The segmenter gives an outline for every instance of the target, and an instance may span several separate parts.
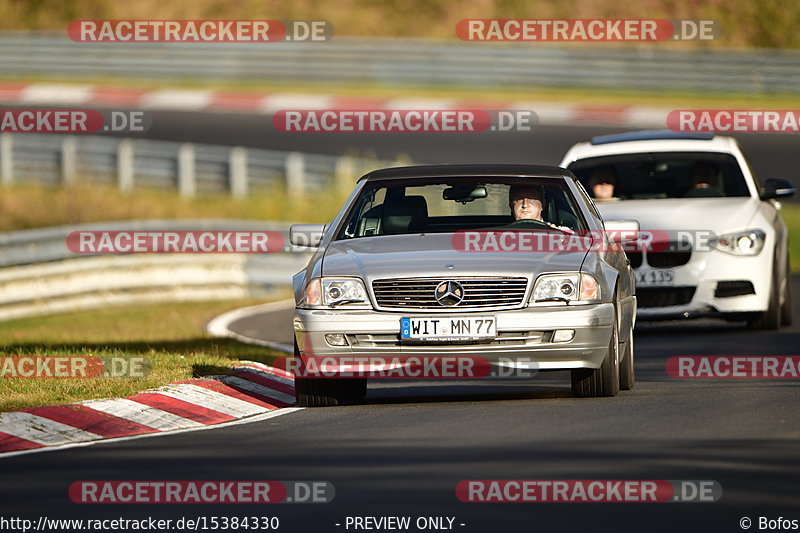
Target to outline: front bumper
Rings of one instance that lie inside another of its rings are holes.
[[[642,274],[664,270],[672,270],[675,280],[669,285],[647,285],[637,284],[637,293],[639,297],[638,318],[643,319],[654,319],[745,316],[763,312],[768,308],[772,268],[771,255],[766,248],[759,255],[747,257],[735,256],[718,251],[694,252],[691,259],[687,264],[666,269],[652,268],[646,264],[636,269],[637,277]],[[679,292],[688,291],[691,295],[688,301],[675,305],[648,305],[648,296],[643,291],[667,293],[671,291]],[[753,293],[730,296],[720,296],[725,292],[719,289],[733,282],[750,282]]]
[[[416,344],[400,342],[400,321],[402,317],[442,317],[447,315],[411,311],[402,313],[361,310],[295,309],[293,325],[301,356],[329,357],[376,356],[384,357],[425,356],[479,356],[486,359],[493,365],[538,370],[582,368],[598,368],[606,355],[615,318],[613,305],[608,303],[590,305],[542,307],[486,312],[453,313],[449,316],[464,316],[472,314],[495,315],[497,322],[497,338],[493,340],[459,344]],[[553,331],[569,329],[576,331],[572,340],[564,342],[552,342]],[[331,346],[324,336],[332,333],[345,334],[349,346]]]

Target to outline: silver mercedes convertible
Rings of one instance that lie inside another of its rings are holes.
[[[296,373],[296,397],[301,406],[322,406],[361,401],[366,396],[368,375],[347,373],[356,361],[391,361],[396,366],[422,360],[477,358],[496,368],[533,371],[571,370],[572,392],[579,397],[613,396],[634,386],[633,330],[636,312],[635,277],[625,253],[625,246],[638,243],[639,223],[631,220],[603,221],[590,196],[571,172],[559,167],[503,165],[439,165],[382,169],[363,176],[335,219],[327,225],[299,224],[289,230],[292,245],[317,248],[307,267],[292,278],[296,303],[293,322],[296,367],[316,371]],[[316,363],[325,361],[324,373]]]

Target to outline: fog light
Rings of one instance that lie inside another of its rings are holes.
[[[327,343],[331,346],[346,346],[348,345],[346,337],[344,334],[325,334],[325,339]]]
[[[552,342],[565,342],[570,341],[574,338],[575,330],[569,329],[565,330],[556,330],[553,335]]]

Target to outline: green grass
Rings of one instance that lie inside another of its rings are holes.
[[[195,198],[181,198],[174,192],[141,189],[123,194],[113,187],[93,186],[54,187],[39,185],[17,185],[0,187],[0,231],[7,231],[74,224],[139,219],[189,219],[193,218],[238,219],[319,223],[329,222],[340,209],[347,195],[355,185],[355,177],[345,190],[332,189],[289,200],[285,191],[278,189],[267,192],[257,192],[240,199],[221,194],[199,196]]]
[[[781,211],[782,216],[789,230],[790,252],[791,270],[795,273],[800,273],[800,204],[783,203]]]
[[[209,337],[204,328],[210,319],[228,310],[264,302],[253,300],[238,300],[225,302],[171,303],[154,306],[135,306],[69,313],[10,321],[0,323],[0,357],[15,356],[144,356],[152,367],[145,378],[104,378],[86,379],[64,378],[0,378],[0,412],[34,406],[69,403],[90,399],[127,396],[143,390],[194,377],[223,373],[236,361],[245,359],[269,363],[281,354],[277,351],[243,344],[233,340]]]
[[[122,2],[109,0],[38,0],[34,1],[0,0],[0,29],[50,29],[63,32],[70,21],[78,19],[221,19],[225,20],[244,19],[309,19],[330,21],[335,29],[335,36],[422,37],[456,40],[455,27],[459,20],[473,18],[629,18],[714,19],[720,24],[723,33],[711,43],[655,43],[667,48],[753,47],[800,48],[800,36],[796,30],[796,23],[800,16],[800,4],[783,0],[761,0],[757,2],[649,0],[645,2],[621,2],[614,0],[571,0],[567,2],[550,0],[483,0],[476,2],[455,2],[443,0],[339,0],[335,2],[322,2],[318,0],[238,0],[187,0]],[[598,43],[596,47],[613,43]],[[538,47],[543,43],[530,43]]]

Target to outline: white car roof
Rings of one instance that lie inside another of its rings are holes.
[[[706,138],[681,138],[681,134],[675,134],[673,138],[646,138],[647,131],[615,136],[595,137],[592,142],[581,142],[572,146],[565,155],[560,165],[562,167],[566,167],[571,163],[585,158],[651,152],[714,152],[734,154],[740,153],[739,145],[733,137],[710,135]],[[629,137],[633,140],[623,140]]]

